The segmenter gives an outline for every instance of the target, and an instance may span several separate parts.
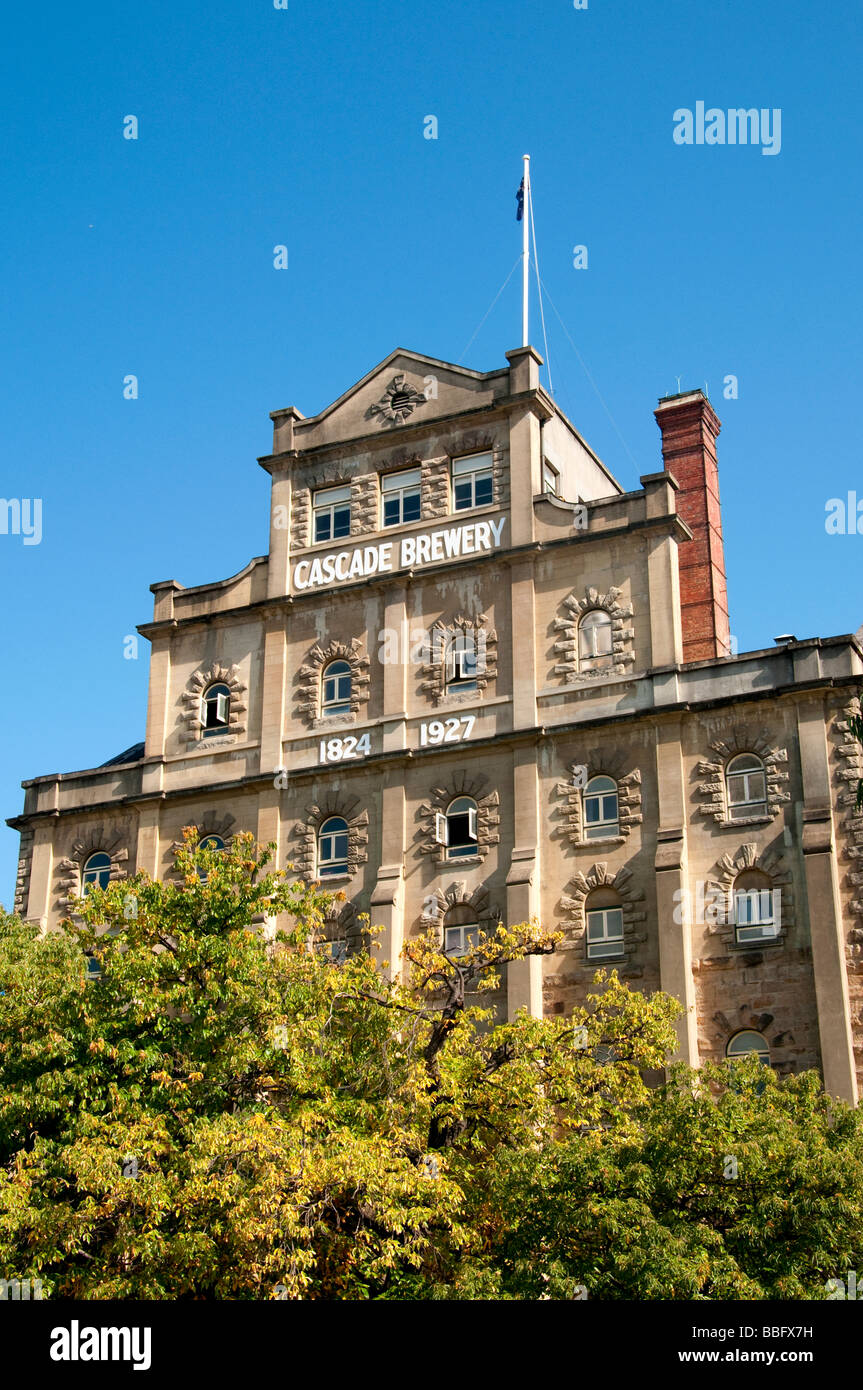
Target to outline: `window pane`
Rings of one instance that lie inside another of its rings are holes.
[[[487,470],[491,468],[492,456],[488,451],[484,453],[466,456],[453,460],[452,471],[454,476],[461,475],[482,470]]]
[[[351,489],[349,484],[337,487],[317,490],[314,495],[314,506],[331,506],[338,503],[350,502],[351,496]]]
[[[461,481],[456,484],[455,491],[455,510],[469,508],[472,504],[472,487],[470,482]]]
[[[393,474],[384,475],[381,480],[381,487],[384,492],[420,486],[421,469],[413,469]]]
[[[334,538],[341,538],[349,535],[351,522],[349,507],[340,507],[334,511],[333,530],[332,534]]]
[[[327,540],[331,538],[331,513],[329,511],[321,513],[317,513],[315,517],[315,541],[318,542]]]
[[[479,506],[491,504],[493,497],[493,478],[489,475],[476,478],[475,493],[475,505]]]
[[[399,523],[400,500],[398,496],[384,499],[383,518],[385,526],[395,525]]]
[[[421,499],[419,491],[405,495],[403,506],[403,520],[407,522],[419,520],[421,516]]]

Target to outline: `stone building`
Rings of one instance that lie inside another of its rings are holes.
[[[699,390],[662,399],[657,408],[663,465],[625,492],[539,384],[540,358],[529,346],[507,354],[508,366],[485,374],[398,350],[314,418],[291,408],[275,411],[273,453],[258,461],[272,478],[269,551],[228,579],[193,587],[157,582],[153,620],[139,629],[152,645],[146,740],[99,768],[28,780],[24,813],[8,822],[22,833],[16,909],[50,928],[64,917],[71,893],[140,870],[167,875],[183,825],[196,824],[217,848],[241,829],[278,844],[280,861],[345,893],[330,921],[334,957],[358,942],[360,913],[382,928],[384,955],[396,962],[404,939],[432,925],[452,952],[466,949],[476,928],[535,917],[566,932],[556,954],[511,965],[503,975],[497,1009],[566,1014],[585,994],[599,965],[613,965],[641,990],[667,989],[686,1004],[679,1053],[692,1062],[755,1049],[782,1073],[817,1065],[832,1093],[854,1099],[862,1054],[863,820],[853,808],[861,755],[846,726],[863,672],[863,649],[855,636],[778,640],[763,651],[731,652],[715,447],[720,421]]]

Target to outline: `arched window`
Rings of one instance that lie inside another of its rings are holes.
[[[222,683],[211,684],[202,697],[202,721],[204,737],[217,735],[226,731],[229,725],[230,693],[228,686]]]
[[[110,880],[111,861],[109,855],[103,852],[98,852],[89,856],[83,867],[82,874],[82,896],[84,896],[94,887],[106,889]]]
[[[618,896],[611,888],[596,889],[586,900],[585,909],[586,931],[586,949],[587,959],[593,961],[609,960],[624,957],[623,930],[623,913]]]
[[[477,687],[478,660],[476,635],[472,632],[458,631],[450,636],[447,642],[445,654],[447,690],[468,691],[475,691]]]
[[[465,904],[451,907],[444,917],[444,935],[443,948],[446,955],[457,958],[463,956],[477,945],[480,928],[473,909]]]
[[[101,963],[100,959],[93,953],[85,952],[86,972],[86,979],[90,982],[98,982],[102,977]]]
[[[592,609],[584,613],[578,624],[578,663],[580,671],[589,671],[610,668],[613,663],[612,640],[612,620],[610,614],[602,609]]]
[[[742,1030],[734,1035],[729,1041],[726,1048],[726,1057],[730,1060],[738,1059],[755,1054],[764,1065],[770,1065],[770,1055],[769,1044],[761,1033],[754,1030]]]
[[[225,849],[225,843],[221,836],[215,835],[207,835],[199,843],[199,848],[215,852],[221,851]],[[197,870],[199,878],[202,883],[206,883],[208,875],[206,870],[199,866]]]
[[[477,818],[478,814],[476,802],[468,797],[458,797],[450,803],[445,814],[437,813],[436,818],[436,838],[438,843],[446,846],[446,859],[460,859],[475,856],[478,851]]]
[[[766,790],[766,776],[763,763],[755,754],[743,753],[733,758],[727,765],[725,776],[728,815],[730,819],[737,819],[767,814]]]
[[[733,894],[735,934],[737,942],[741,944],[777,939],[780,931],[779,892],[774,893],[770,878],[762,870],[745,870],[735,880]]]
[[[352,681],[350,664],[343,660],[337,660],[329,664],[324,670],[322,678],[322,697],[321,706],[323,716],[347,714],[351,713],[351,703]]]
[[[318,874],[321,877],[348,873],[348,824],[342,817],[330,817],[321,827],[318,836]]]
[[[584,811],[584,838],[589,839],[617,836],[619,832],[619,813],[617,785],[613,779],[603,774],[591,779],[585,788],[583,797]]]

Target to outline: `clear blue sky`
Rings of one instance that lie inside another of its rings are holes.
[[[0,533],[5,706],[0,762],[3,816],[21,809],[21,778],[96,765],[144,736],[148,646],[125,661],[122,639],[153,614],[149,583],[170,577],[191,585],[231,575],[267,547],[268,479],[254,460],[271,449],[269,410],[291,404],[312,415],[398,345],[489,371],[520,341],[520,291],[517,272],[465,356],[463,351],[520,251],[514,195],[530,151],[542,276],[617,427],[617,432],[550,309],[549,346],[556,398],[626,487],[662,465],[653,409],[660,394],[706,383],[723,423],[719,455],[732,626],[741,650],[767,645],[782,631],[802,637],[854,631],[863,620],[860,583],[863,535],[827,536],[825,500],[863,487],[856,413],[860,391],[861,18],[858,4],[753,0],[593,0],[579,12],[569,0],[443,0],[409,7],[358,0],[291,0],[285,12],[266,0],[164,0],[76,6],[50,1],[6,11],[2,57],[3,218],[2,462],[0,496],[43,499],[42,543]],[[782,149],[674,144],[673,112],[702,100],[714,107],[782,108]],[[0,900],[11,904],[18,835],[0,831]],[[589,269],[572,269],[573,245],[588,246]],[[273,246],[288,245],[289,270],[273,269]],[[739,400],[721,397],[727,373],[739,377]],[[139,399],[123,400],[123,377],[139,377]],[[138,116],[139,140],[123,139],[123,117]],[[423,139],[423,119],[438,117],[438,140]]]

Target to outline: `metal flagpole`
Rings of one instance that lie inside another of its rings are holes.
[[[529,266],[529,252],[528,248],[529,220],[528,212],[530,195],[529,154],[525,154],[523,158],[524,172],[523,176],[524,190],[523,237],[523,250],[522,254],[523,268],[523,346],[528,346]]]

